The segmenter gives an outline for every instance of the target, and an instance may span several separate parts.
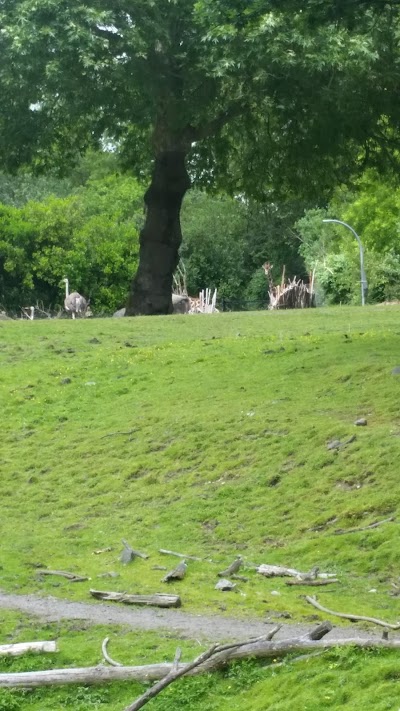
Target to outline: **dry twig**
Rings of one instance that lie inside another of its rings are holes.
[[[357,621],[363,621],[370,622],[379,626],[394,630],[400,629],[400,623],[394,625],[378,619],[366,616],[358,615],[354,614],[340,613],[332,611],[318,603],[315,597],[305,596],[305,600],[316,608],[323,612],[342,618],[347,619],[354,622]]]
[[[72,582],[81,582],[86,581],[91,579],[86,576],[81,576],[74,573],[63,571],[52,570],[44,569],[38,569],[37,572],[38,575],[52,575],[64,577]]]
[[[104,658],[110,665],[115,667],[119,667],[124,666],[111,658],[107,651],[107,645],[109,641],[109,637],[106,637],[103,642],[102,645],[102,653],[104,657]]]
[[[183,554],[165,549],[159,549],[159,553],[168,555],[172,555],[180,558],[192,560],[197,561],[201,561],[202,559],[198,557]]]
[[[345,529],[337,529],[332,532],[336,535],[361,532],[372,529],[376,528],[386,523],[394,521],[395,517],[393,516],[388,518],[374,523],[364,527]]]
[[[179,668],[179,660],[181,655],[181,651],[178,647],[171,670],[168,674],[126,708],[124,711],[137,711],[147,704],[150,700],[156,696],[165,688],[179,678],[200,665],[214,654],[217,645],[214,645],[200,655],[191,663]]]
[[[339,582],[339,580],[335,578],[327,579],[313,579],[315,580],[305,578],[301,579],[293,578],[295,579],[290,579],[285,581],[286,586],[324,586]]]

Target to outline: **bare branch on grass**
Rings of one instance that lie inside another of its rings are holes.
[[[388,640],[375,637],[362,638],[358,636],[336,639],[323,639],[332,628],[331,623],[323,623],[306,635],[289,639],[278,640],[268,639],[276,633],[277,627],[265,637],[253,640],[213,647],[204,654],[208,654],[200,664],[198,658],[190,664],[175,663],[176,670],[182,670],[183,674],[194,675],[210,672],[223,667],[231,661],[252,658],[275,658],[301,652],[308,654],[334,648],[351,646],[360,648],[391,649],[400,650],[400,639]],[[163,679],[173,671],[174,664],[162,663],[143,666],[110,667],[102,665],[94,667],[66,669],[55,669],[44,671],[0,674],[0,688],[38,688],[36,687],[70,684],[96,684],[114,681],[131,680],[147,683]]]
[[[181,606],[181,598],[177,595],[158,593],[151,595],[143,595],[122,593],[111,591],[103,591],[90,589],[90,593],[94,598],[109,601],[140,605],[160,607],[162,608],[179,607]]]
[[[293,578],[295,579],[290,579],[285,581],[286,586],[324,586],[329,585],[333,583],[338,583],[340,582],[337,578],[327,579],[319,579],[313,580],[305,578],[306,579],[299,579]]]
[[[354,614],[341,613],[333,611],[325,607],[318,603],[315,597],[305,596],[305,600],[310,604],[321,611],[331,615],[350,620],[354,622],[359,621],[363,621],[370,622],[379,626],[394,630],[400,629],[400,623],[396,624],[391,624],[376,618]]]
[[[201,558],[190,555],[186,555],[181,553],[176,552],[165,549],[159,549],[159,553],[168,555],[172,555],[180,558],[192,560],[197,561],[202,561],[202,559]]]
[[[123,666],[123,665],[116,661],[112,659],[108,653],[107,649],[107,645],[109,641],[109,637],[107,637],[103,640],[102,647],[102,653],[104,658],[110,665],[115,667],[119,667]]]
[[[55,641],[35,641],[31,642],[0,645],[0,656],[19,656],[29,652],[44,653],[58,652],[57,646]]]
[[[87,576],[81,576],[77,574],[65,571],[52,570],[44,569],[38,569],[37,572],[38,575],[50,575],[59,576],[63,577],[67,579],[71,582],[81,582],[86,581],[91,579]]]
[[[367,530],[374,529],[386,523],[391,522],[395,520],[394,516],[388,518],[374,523],[364,527],[345,529],[337,529],[333,531],[334,535],[340,535],[350,533],[355,533],[362,532]]]

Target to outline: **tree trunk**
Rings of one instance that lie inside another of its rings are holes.
[[[126,315],[152,315],[172,313],[172,279],[179,260],[179,249],[182,237],[180,222],[180,212],[184,195],[191,185],[185,163],[186,154],[183,149],[161,151],[156,155],[151,184],[144,197],[146,208],[146,221],[140,235],[139,267],[132,283],[127,305]]]

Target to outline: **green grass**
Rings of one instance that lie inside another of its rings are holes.
[[[190,563],[185,580],[167,589],[181,593],[184,610],[242,616],[269,616],[286,610],[299,622],[314,613],[296,589],[287,589],[282,580],[265,580],[248,567],[249,582],[230,595],[215,592],[216,573],[239,552],[248,564],[267,562],[307,569],[314,565],[339,575],[341,585],[319,592],[319,599],[330,608],[376,615],[394,621],[400,618],[400,600],[389,596],[390,583],[398,577],[400,558],[397,521],[368,532],[335,536],[334,529],[363,526],[399,512],[398,464],[400,451],[400,378],[390,373],[400,362],[400,310],[395,307],[367,307],[279,313],[223,314],[204,317],[167,317],[88,321],[0,322],[0,398],[2,405],[0,532],[0,588],[10,591],[43,593],[87,601],[89,587],[146,593],[163,590],[160,573],[151,566],[175,564],[157,552],[162,547],[208,558],[213,562]],[[254,697],[244,695],[240,706],[219,704],[218,708],[265,709],[258,697],[272,696],[275,709],[288,708],[280,698],[281,677],[292,685],[284,667],[274,676],[254,684]],[[93,580],[75,585],[58,578],[37,579],[34,565],[88,574]],[[147,551],[152,558],[124,566],[118,561],[123,536],[136,548]],[[327,451],[327,442],[354,434],[358,439],[339,451]],[[320,705],[299,696],[299,709],[336,708],[333,700]],[[323,660],[312,660],[312,688],[325,668]],[[103,581],[95,576],[111,570],[121,573],[119,579]],[[398,708],[370,704],[365,686],[362,709]],[[354,419],[365,415],[369,426],[356,429]],[[93,550],[110,546],[113,551],[96,556]],[[215,708],[202,698],[196,709]],[[359,709],[353,700],[341,707]],[[289,673],[301,677],[300,666]]]

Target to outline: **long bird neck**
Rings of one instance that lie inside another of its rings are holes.
[[[67,279],[65,281],[65,285],[66,299],[69,295],[69,283]]]

